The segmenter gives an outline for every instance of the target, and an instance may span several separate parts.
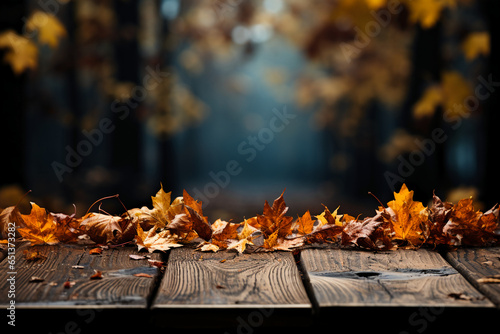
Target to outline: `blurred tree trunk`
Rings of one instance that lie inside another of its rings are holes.
[[[482,200],[488,208],[499,201],[500,178],[498,174],[499,167],[497,161],[500,140],[498,126],[500,123],[500,99],[499,94],[500,87],[497,87],[489,99],[484,102],[485,141],[485,155],[486,161],[481,194],[483,195]],[[489,72],[486,73],[486,80],[491,73],[493,82],[500,82],[500,1],[496,0],[487,0],[482,2],[484,15],[487,19],[491,38],[490,43],[491,48],[489,60]]]
[[[424,29],[419,25],[415,26],[416,31],[412,53],[412,68],[411,72],[407,98],[403,107],[402,118],[400,121],[402,128],[411,130],[416,135],[426,138],[430,138],[433,130],[442,126],[441,122],[442,118],[442,109],[437,110],[433,118],[422,121],[416,120],[413,116],[412,109],[415,104],[421,97],[427,86],[431,82],[440,82],[443,63],[441,52],[442,39],[441,41],[442,22],[438,21],[433,27]],[[436,149],[433,154],[426,156],[423,164],[419,166],[415,170],[410,176],[405,179],[405,183],[417,193],[427,194],[431,193],[437,187],[437,183],[446,188],[446,176],[444,162],[444,153],[441,145],[436,145]],[[400,185],[396,185],[396,190],[399,190]],[[408,160],[408,154],[403,157]]]
[[[16,75],[12,72],[11,66],[0,60],[0,86],[1,114],[3,126],[0,132],[0,138],[2,145],[2,161],[7,163],[2,164],[2,172],[0,176],[0,186],[10,184],[17,184],[24,185],[24,154],[25,138],[24,131],[25,109],[25,90],[26,74]],[[24,22],[22,19],[26,14],[26,4],[24,1],[12,0],[5,0],[0,2],[0,32],[10,29],[12,29],[21,35]],[[0,50],[0,59],[4,58],[4,51]]]

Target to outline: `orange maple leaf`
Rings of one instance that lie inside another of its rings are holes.
[[[257,219],[258,225],[262,232],[265,238],[270,236],[274,233],[277,232],[276,236],[281,238],[291,234],[292,225],[293,217],[289,216],[285,216],[286,212],[288,211],[288,207],[287,207],[283,197],[284,191],[278,198],[274,200],[272,207],[269,204],[266,199],[264,206],[263,215],[257,215]]]
[[[216,251],[228,248],[228,246],[233,244],[238,241],[238,234],[237,230],[240,226],[240,224],[232,223],[218,219],[211,225],[212,233],[212,237],[210,241],[201,245],[201,251]]]
[[[48,244],[50,245],[57,244],[59,241],[56,235],[58,232],[58,227],[52,215],[48,214],[45,209],[40,207],[33,202],[31,202],[32,208],[29,215],[22,215],[22,218],[25,224],[25,227],[17,229],[23,238],[31,242],[32,245],[43,244]]]
[[[429,235],[429,222],[427,209],[423,205],[421,202],[413,201],[413,191],[409,191],[406,185],[403,184],[399,193],[394,192],[395,200],[389,202],[386,211],[390,214],[392,226],[395,233],[393,239],[404,241],[408,242],[409,246],[417,247],[421,246],[425,241]]]
[[[297,219],[294,225],[296,226],[297,232],[298,234],[305,235],[311,233],[313,230],[315,220],[312,219],[309,211],[306,211],[302,217],[297,218]]]
[[[291,251],[295,247],[301,246],[305,243],[302,237],[291,238],[293,217],[285,215],[288,209],[283,197],[284,191],[278,198],[274,200],[272,207],[269,204],[266,199],[264,206],[263,215],[256,215],[256,223],[253,221],[255,227],[261,230],[263,237],[263,248],[268,251],[277,250],[282,250]]]
[[[212,234],[212,230],[208,221],[207,217],[203,216],[202,206],[202,202],[194,200],[187,192],[186,190],[183,191],[184,207],[184,211],[192,225],[192,229],[197,233],[199,237],[207,241],[211,239]]]

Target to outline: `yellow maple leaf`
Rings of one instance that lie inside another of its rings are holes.
[[[337,215],[338,210],[340,206],[336,208],[333,213],[330,213],[330,212],[326,206],[324,212],[319,215],[315,216],[318,220],[319,222],[319,226],[322,226],[328,224],[332,224],[339,226],[343,226],[342,222],[341,221],[342,215]]]
[[[58,232],[57,225],[51,214],[47,214],[46,210],[31,202],[32,208],[29,215],[22,215],[22,218],[26,226],[18,229],[19,232],[23,238],[31,242],[32,245],[43,244],[47,244],[51,245],[56,244],[60,241],[55,237]]]
[[[445,111],[450,115],[455,114],[459,116],[464,116],[463,113],[466,113],[464,102],[468,96],[473,96],[473,92],[468,82],[459,72],[455,71],[446,71],[442,73],[441,85],[443,92],[443,107]]]
[[[490,51],[490,36],[488,32],[475,32],[469,34],[466,38],[462,44],[462,49],[465,55],[465,58],[470,61],[474,59],[480,55],[489,55]]]
[[[441,87],[438,85],[434,85],[427,88],[424,92],[422,96],[416,103],[413,107],[413,116],[418,119],[421,118],[428,117],[433,115],[437,107],[442,104],[443,100],[443,93]]]
[[[238,234],[238,240],[247,239],[252,240],[250,239],[249,239],[254,232],[259,230],[257,228],[253,227],[250,222],[248,221],[253,222],[257,220],[257,217],[252,217],[252,218],[244,220],[243,228]]]
[[[157,227],[165,227],[170,221],[168,214],[171,204],[171,192],[166,193],[163,189],[162,184],[160,189],[155,196],[151,196],[153,206],[153,210],[151,210],[151,215],[156,222]]]
[[[420,0],[416,1],[410,0],[405,0],[404,2],[409,9],[410,17],[409,16],[410,21],[414,23],[418,23],[424,28],[429,28],[435,25],[440,18],[443,9],[447,8],[454,8],[456,5],[456,0]]]
[[[263,247],[266,249],[273,249],[278,243],[278,234],[279,230],[277,230],[271,234],[266,238],[265,237]]]
[[[140,225],[137,225],[137,234],[135,238],[136,242],[138,246],[138,250],[145,248],[151,253],[157,250],[161,251],[165,251],[177,247],[181,247],[182,245],[178,243],[178,236],[171,234],[169,230],[164,230],[158,233],[157,233],[155,228],[150,229],[148,232],[144,232]]]
[[[441,83],[438,85],[434,85],[426,89],[421,97],[414,106],[412,111],[414,117],[419,118],[430,116],[432,116],[438,106],[442,106],[447,115],[456,115],[461,117],[465,116],[468,111],[465,109],[469,106],[463,105],[469,96],[473,95],[472,90],[467,80],[457,71],[446,71],[441,74]]]
[[[51,47],[54,48],[58,46],[60,38],[61,38],[67,35],[66,29],[58,19],[54,15],[50,14],[40,11],[35,11],[26,22],[26,27],[27,31],[38,31],[38,38],[39,42],[43,44],[47,44]]]
[[[238,241],[234,241],[228,245],[228,250],[231,249],[236,249],[240,254],[244,252],[246,248],[247,244],[249,244],[253,245],[253,244],[249,239],[245,238],[243,238]]]
[[[428,238],[429,226],[428,212],[421,202],[413,201],[413,196],[414,192],[408,190],[407,186],[403,184],[399,193],[394,192],[395,200],[389,202],[387,211],[390,213],[392,226],[395,233],[394,239],[406,241],[413,247],[418,247]]]
[[[33,42],[25,37],[19,35],[12,30],[8,30],[0,34],[0,48],[7,48],[8,50],[3,58],[5,62],[11,65],[13,72],[18,75],[25,71],[27,68],[36,69],[38,62],[38,48]]]

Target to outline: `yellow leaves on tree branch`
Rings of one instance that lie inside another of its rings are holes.
[[[487,56],[490,52],[490,36],[488,32],[475,32],[469,34],[466,38],[462,44],[462,49],[464,53],[466,59],[470,61],[476,58],[481,55]]]
[[[413,116],[418,119],[426,117],[431,117],[435,112],[437,107],[441,106],[448,117],[456,116],[461,117],[465,117],[469,111],[466,109],[471,107],[466,105],[467,97],[472,96],[473,92],[468,82],[459,72],[453,71],[447,71],[442,73],[441,83],[427,88],[420,99],[413,107]]]
[[[11,30],[0,33],[0,49],[8,49],[4,57],[4,62],[8,63],[12,68],[13,72],[18,75],[29,69],[35,69],[38,64],[38,58],[39,50],[32,37],[37,32],[39,44],[46,44],[55,49],[59,44],[59,40],[67,34],[66,30],[59,20],[51,14],[45,13],[40,11],[36,11],[27,19],[25,28],[26,33],[22,36]]]
[[[418,23],[424,28],[429,28],[435,25],[440,18],[442,11],[446,8],[455,8],[457,4],[456,5],[456,0],[420,0],[416,1],[410,0],[404,0],[403,2],[405,3],[409,10],[410,15],[409,20],[414,23]]]
[[[26,30],[29,32],[38,32],[38,41],[42,44],[47,44],[52,48],[56,48],[59,44],[59,40],[67,35],[66,29],[58,19],[54,15],[50,14],[40,11],[35,11],[29,18],[26,23]]]

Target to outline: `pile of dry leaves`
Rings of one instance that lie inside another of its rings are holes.
[[[144,248],[151,252],[158,250],[163,251],[195,242],[202,251],[217,251],[225,249],[235,249],[241,254],[247,249],[266,251],[282,250],[289,251],[298,247],[328,243],[338,247],[357,247],[376,250],[385,250],[401,248],[418,248],[424,245],[435,247],[439,245],[452,246],[491,246],[500,242],[498,211],[497,205],[485,213],[474,210],[472,198],[463,199],[454,205],[434,195],[432,204],[428,207],[413,199],[413,193],[404,184],[398,193],[394,193],[395,199],[387,203],[387,207],[380,206],[374,216],[360,220],[347,214],[337,214],[338,209],[332,212],[326,207],[320,215],[312,216],[309,211],[296,219],[286,215],[288,210],[282,194],[270,205],[266,200],[263,213],[238,223],[224,221],[219,218],[211,224],[203,214],[201,202],[193,199],[185,190],[182,197],[177,197],[171,203],[171,193],[166,193],[162,187],[152,199],[152,209],[146,207],[130,209],[119,217],[100,212],[89,212],[82,217],[50,212],[32,202],[31,214],[22,216],[16,207],[5,208],[0,215],[0,231],[4,237],[8,234],[7,227],[11,221],[16,223],[18,235],[32,244],[50,244],[75,242],[86,235],[97,244],[121,244],[135,241],[139,250]]]

